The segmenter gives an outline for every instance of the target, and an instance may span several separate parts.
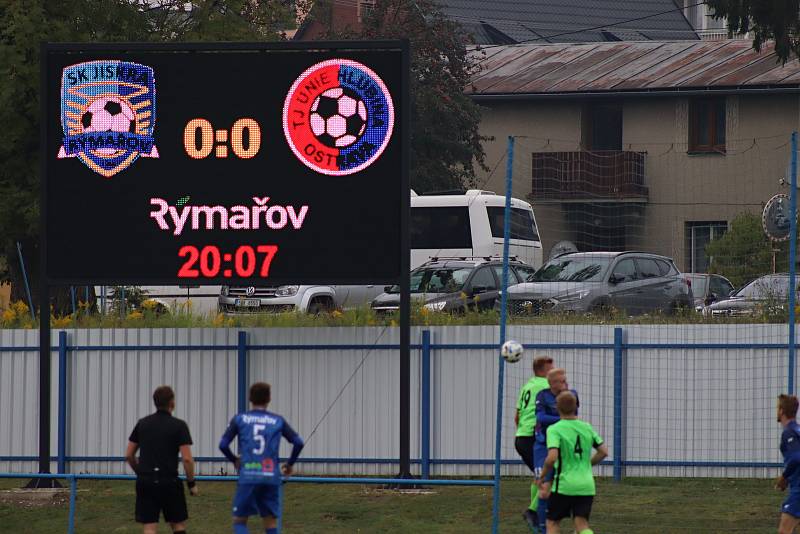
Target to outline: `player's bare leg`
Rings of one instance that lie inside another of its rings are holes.
[[[547,534],[560,534],[560,521],[554,521],[547,518],[546,524]]]
[[[158,524],[159,523],[146,523],[148,524],[143,524],[143,534],[157,534]]]
[[[590,533],[592,532],[589,526],[589,523],[587,519],[579,516],[574,516],[574,522],[575,532],[579,534],[584,534],[588,532]]]
[[[186,522],[179,522],[177,523],[169,523],[170,526],[173,532],[185,532],[186,530]]]
[[[785,513],[781,513],[781,516],[779,525],[778,534],[793,534],[796,528],[800,523],[800,518],[794,516],[790,514]]]
[[[263,524],[265,531],[270,532],[271,529],[277,529],[277,519],[272,516],[268,516],[263,518]]]

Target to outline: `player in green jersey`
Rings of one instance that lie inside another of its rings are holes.
[[[541,477],[543,481],[550,470],[555,469],[553,488],[550,498],[547,516],[547,534],[560,534],[560,521],[567,516],[573,517],[575,530],[579,534],[593,534],[588,522],[596,489],[592,467],[602,461],[608,454],[607,447],[599,435],[590,424],[577,418],[577,399],[570,391],[564,391],[557,396],[557,406],[561,420],[547,428],[547,441],[548,453]],[[592,448],[598,450],[592,455]]]
[[[549,387],[547,376],[548,372],[554,367],[553,358],[546,356],[534,357],[533,366],[534,375],[520,389],[516,410],[515,419],[517,430],[514,444],[516,450],[523,461],[534,474],[534,480],[531,484],[531,504],[523,513],[523,517],[530,528],[535,531],[537,523],[538,489],[535,481],[541,469],[536,469],[534,462],[534,429],[536,425],[536,411],[535,398],[540,391]]]

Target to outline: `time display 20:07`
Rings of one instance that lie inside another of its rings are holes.
[[[271,263],[278,251],[278,245],[259,245],[255,246],[245,245],[239,247],[232,253],[221,252],[217,246],[209,245],[201,247],[190,245],[185,245],[178,251],[178,256],[186,259],[176,275],[180,278],[213,278],[221,276],[225,278],[237,277],[246,278],[257,276],[264,278],[268,277]]]

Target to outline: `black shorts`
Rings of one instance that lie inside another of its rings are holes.
[[[593,496],[569,496],[556,493],[552,493],[548,502],[547,519],[553,521],[559,521],[568,517],[581,517],[587,520],[590,518],[593,501]]]
[[[146,480],[136,479],[136,494],[135,517],[138,523],[159,523],[159,517],[162,511],[165,521],[169,523],[180,523],[188,520],[188,515],[183,484],[179,479]]]
[[[524,462],[532,472],[535,472],[534,459],[534,454],[533,452],[535,440],[534,436],[519,436],[515,438],[514,446],[517,452]]]

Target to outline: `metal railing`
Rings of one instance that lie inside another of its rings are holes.
[[[538,200],[570,200],[591,199],[595,201],[599,199],[646,198],[648,194],[648,189],[645,184],[645,153],[629,151],[573,151],[569,152],[542,152],[532,153],[532,191],[531,198]]]

